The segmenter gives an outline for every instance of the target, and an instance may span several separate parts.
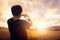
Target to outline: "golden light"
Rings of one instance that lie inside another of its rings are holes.
[[[49,32],[51,31],[47,30],[47,28],[52,26],[59,25],[60,23],[56,23],[58,22],[58,17],[56,20],[57,15],[56,17],[54,17],[55,13],[57,10],[58,9],[47,9],[44,15],[44,17],[39,16],[39,14],[34,11],[27,15],[31,16],[30,17],[32,21],[34,27],[31,27],[32,30],[30,32],[32,33],[29,33],[33,36],[36,36],[39,35],[37,36],[41,35],[45,35],[49,34]],[[35,29],[35,30],[34,31],[34,29]],[[34,33],[35,33],[35,34],[34,35]]]
[[[38,16],[40,15],[36,14],[35,15],[35,11],[34,13],[28,14],[29,15],[34,27],[37,29],[41,29],[39,30],[46,29],[48,26],[48,21],[47,21],[43,18]],[[31,29],[33,28],[32,26]]]
[[[47,22],[41,21],[42,20],[38,21],[38,19],[35,24],[37,29],[43,30],[42,29],[44,30],[47,26]]]
[[[49,31],[45,29],[41,30],[37,30],[37,34],[41,35],[45,35],[49,33]]]

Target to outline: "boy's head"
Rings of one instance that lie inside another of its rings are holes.
[[[12,15],[15,16],[21,15],[22,11],[22,7],[19,5],[14,5],[13,7],[12,5],[11,12],[12,10]]]

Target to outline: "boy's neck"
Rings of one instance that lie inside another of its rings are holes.
[[[14,16],[13,19],[14,20],[18,20],[20,18],[18,16]]]

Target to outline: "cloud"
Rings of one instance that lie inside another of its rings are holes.
[[[44,6],[50,8],[60,8],[60,0],[44,0],[43,3]]]

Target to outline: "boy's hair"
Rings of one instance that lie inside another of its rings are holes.
[[[16,16],[21,15],[22,11],[22,7],[19,5],[14,5],[14,7],[13,5],[11,9],[13,16]]]

